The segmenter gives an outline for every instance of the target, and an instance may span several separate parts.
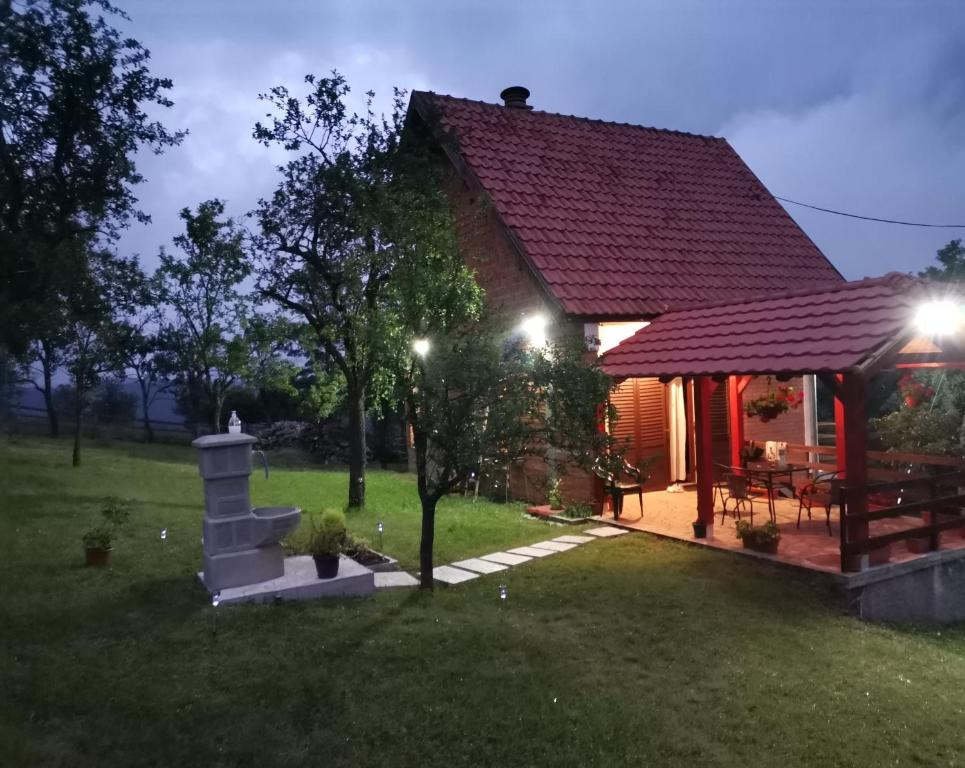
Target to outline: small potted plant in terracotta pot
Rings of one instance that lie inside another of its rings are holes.
[[[780,529],[774,522],[770,521],[761,526],[753,526],[749,522],[741,520],[736,523],[737,538],[741,539],[744,548],[772,555],[777,555],[781,534]]]
[[[318,579],[331,579],[338,575],[340,555],[345,549],[347,541],[346,523],[344,514],[337,511],[326,511],[321,516],[320,521],[316,524],[313,520],[311,537],[309,543],[309,551],[315,563]]]
[[[105,523],[89,529],[82,537],[85,552],[85,561],[87,566],[103,567],[108,564],[117,530],[126,522],[130,514],[128,507],[123,501],[114,497],[107,497],[100,511]]]

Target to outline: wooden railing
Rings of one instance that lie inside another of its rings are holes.
[[[869,476],[876,480],[885,481],[892,480],[897,481],[909,476],[909,470],[918,467],[924,469],[951,469],[965,471],[965,460],[955,457],[933,455],[879,451],[867,451]],[[835,447],[787,443],[788,461],[793,464],[803,465],[817,471],[833,471],[844,468],[837,467]],[[750,446],[764,449],[764,441],[747,441]],[[812,456],[816,457],[818,461],[811,461]],[[928,471],[928,475],[937,473]]]
[[[928,538],[928,550],[939,549],[941,531],[965,527],[965,470],[924,477],[872,484],[855,487],[844,486],[841,490],[840,550],[842,571],[846,570],[853,559],[896,542]],[[865,522],[922,514],[924,524],[875,536],[857,536],[854,529]],[[858,494],[863,495],[868,503],[866,511],[859,513],[851,512]],[[885,507],[881,503],[890,496],[895,502]]]

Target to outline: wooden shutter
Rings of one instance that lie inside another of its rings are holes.
[[[634,378],[625,380],[611,395],[611,402],[617,412],[618,419],[611,425],[611,432],[618,440],[630,442],[626,457],[631,463],[638,464],[644,459],[656,456],[661,457],[650,469],[652,477],[648,487],[661,488],[666,486],[668,473],[666,387],[655,378]]]

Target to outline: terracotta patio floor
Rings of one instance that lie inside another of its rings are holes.
[[[733,518],[728,513],[722,525],[719,504],[716,511],[713,536],[705,539],[694,539],[691,522],[696,518],[696,489],[690,488],[679,493],[660,491],[644,493],[644,516],[640,518],[640,505],[635,497],[626,497],[620,520],[614,521],[610,512],[606,511],[601,519],[621,526],[691,543],[734,552],[808,570],[848,577],[840,571],[838,508],[832,508],[831,525],[833,535],[829,535],[823,508],[813,510],[813,519],[808,521],[806,511],[802,514],[801,526],[797,528],[797,500],[781,498],[775,501],[775,513],[782,535],[778,554],[773,556],[745,550],[737,537]],[[871,533],[875,535],[922,524],[917,518],[899,518],[874,522]],[[910,551],[903,541],[891,546],[890,564],[900,563],[919,557]],[[942,536],[941,549],[965,549],[965,539],[957,532],[947,532]],[[762,498],[754,507],[754,523],[761,524],[768,520],[767,501]]]

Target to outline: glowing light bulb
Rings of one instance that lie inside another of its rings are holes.
[[[920,305],[915,317],[915,323],[919,331],[928,336],[938,336],[947,335],[958,331],[962,323],[962,313],[959,307],[955,302],[948,300],[933,300]]]
[[[427,339],[418,339],[413,342],[413,351],[424,358],[428,353],[431,345]]]

